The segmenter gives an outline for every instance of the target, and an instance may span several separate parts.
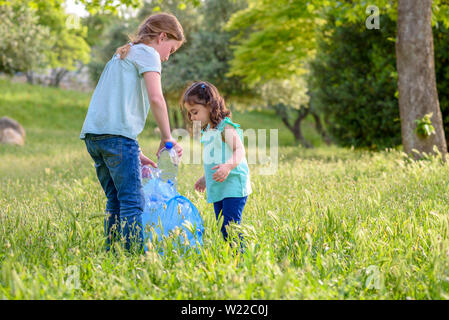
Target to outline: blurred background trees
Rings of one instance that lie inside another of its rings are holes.
[[[51,49],[52,44],[49,40],[50,32],[50,28],[38,23],[39,18],[35,12],[26,6],[6,6],[0,6],[0,21],[3,21],[0,25],[0,71],[10,75],[20,72],[29,72],[44,67],[48,60],[48,56],[47,52]]]
[[[382,15],[380,19],[381,30],[367,30],[364,24],[354,23],[347,23],[337,26],[337,21],[334,17],[330,16],[325,25],[321,28],[318,43],[317,53],[311,64],[311,71],[308,80],[314,98],[315,106],[324,117],[327,129],[336,143],[345,146],[356,146],[374,149],[380,149],[399,145],[401,141],[401,130],[398,103],[397,86],[397,74],[395,64],[395,23],[386,15]]]
[[[65,13],[64,0],[8,0],[1,3],[1,11],[4,16],[2,20],[2,44],[5,48],[2,61],[8,61],[1,71],[8,72],[4,69],[9,69],[8,73],[15,72],[26,72],[28,83],[34,83],[34,72],[48,69],[50,73],[49,85],[58,86],[67,72],[75,70],[90,61],[90,48],[85,39],[87,34],[87,27],[80,24],[70,23],[69,15]],[[12,63],[20,67],[11,69]],[[10,39],[4,42],[3,39]]]
[[[215,84],[224,96],[231,110],[258,108],[268,109],[283,122],[298,144],[307,147],[313,146],[303,135],[301,125],[305,118],[312,121],[325,142],[375,150],[402,146],[396,47],[397,39],[398,2],[391,0],[376,0],[379,15],[372,14],[366,1],[345,1],[311,0],[307,1],[271,0],[119,0],[79,0],[90,13],[76,24],[64,10],[64,0],[0,0],[0,47],[0,72],[13,75],[19,72],[27,74],[29,83],[34,81],[34,75],[45,70],[50,73],[49,85],[58,86],[67,72],[88,68],[93,90],[105,65],[119,46],[123,45],[145,17],[155,12],[168,12],[176,15],[184,28],[187,41],[163,66],[163,86],[173,127],[185,127],[184,116],[179,110],[178,101],[183,90],[192,81],[205,80]],[[436,84],[446,141],[449,135],[449,30],[449,6],[446,0],[430,1],[432,12],[431,20],[434,47]],[[368,28],[367,20],[370,16],[378,19],[379,29]]]

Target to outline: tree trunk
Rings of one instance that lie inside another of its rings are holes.
[[[24,75],[26,75],[27,83],[30,84],[34,84],[34,73],[33,71],[29,71]]]
[[[320,134],[324,142],[328,145],[332,144],[331,143],[331,141],[329,137],[323,127],[319,114],[311,107],[309,107],[310,111],[309,109],[310,114],[314,117],[316,131]]]
[[[298,116],[293,126],[293,131],[295,138],[297,142],[301,143],[302,146],[306,148],[312,148],[312,146],[305,138],[302,133],[302,129],[301,125],[302,121],[306,118],[309,113],[310,109],[302,107],[298,112]]]
[[[52,78],[50,82],[50,86],[55,87],[59,87],[60,85],[60,83],[64,77],[68,72],[68,70],[63,68],[56,68],[52,70]]]
[[[311,148],[312,146],[305,138],[302,133],[301,122],[305,119],[309,112],[309,108],[302,107],[298,110],[298,116],[295,121],[294,124],[290,124],[289,120],[289,116],[287,112],[287,106],[282,104],[278,104],[273,107],[277,114],[281,119],[285,125],[293,134],[295,138],[295,142],[300,143],[303,147],[307,148]]]
[[[445,160],[447,149],[443,127],[442,118],[436,86],[433,39],[431,23],[432,7],[432,0],[399,0],[398,5],[397,39],[396,50],[398,77],[399,101],[401,124],[402,140],[404,151],[417,159],[421,156],[412,152],[415,148],[420,153],[432,153],[435,145]],[[415,120],[422,119],[427,113],[433,113],[431,120],[436,133],[424,138],[416,134],[416,125]]]

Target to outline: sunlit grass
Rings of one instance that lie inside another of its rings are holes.
[[[397,150],[375,153],[331,147],[322,147],[311,150],[293,146],[281,146],[279,152],[279,168],[275,175],[259,175],[258,165],[250,165],[253,192],[248,199],[241,226],[234,226],[233,233],[243,232],[246,242],[246,254],[237,256],[223,240],[216,223],[212,205],[206,203],[205,196],[193,190],[193,183],[203,174],[201,165],[180,165],[179,191],[197,206],[205,222],[204,245],[199,252],[181,253],[170,246],[170,241],[163,242],[165,255],[160,255],[154,245],[146,255],[131,255],[118,249],[116,255],[103,251],[103,216],[105,197],[95,175],[93,163],[78,136],[85,110],[80,102],[81,118],[70,113],[70,107],[62,109],[69,119],[76,119],[65,128],[61,128],[58,115],[54,126],[45,119],[36,118],[27,128],[27,141],[25,147],[0,146],[0,298],[9,299],[291,299],[449,299],[449,208],[447,200],[449,168],[436,159],[412,163]],[[148,134],[139,140],[145,153],[152,157],[159,143]],[[241,123],[248,122],[248,115],[240,114]],[[10,108],[12,118],[16,115]]]

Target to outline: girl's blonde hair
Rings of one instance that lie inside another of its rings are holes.
[[[226,108],[225,102],[223,98],[219,93],[218,89],[213,85],[206,81],[199,81],[191,84],[184,92],[181,98],[180,103],[181,110],[185,109],[185,105],[186,103],[190,105],[199,104],[209,108],[210,114],[210,118],[214,128],[219,124],[221,120],[232,115],[231,111]],[[190,125],[193,123],[189,114],[186,115]]]
[[[136,34],[132,36],[129,36],[130,42],[120,47],[116,50],[116,54],[119,54],[121,59],[124,59],[127,55],[132,45],[142,43],[148,44],[150,42],[162,33],[165,32],[168,38],[183,42],[184,44],[185,39],[182,26],[174,15],[169,14],[165,13],[158,13],[149,16],[142,22],[138,29]]]

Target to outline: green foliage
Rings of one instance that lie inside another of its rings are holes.
[[[238,35],[232,39],[238,43],[235,49],[235,57],[231,63],[231,69],[228,75],[240,76],[252,86],[273,79],[282,79],[294,75],[299,75],[303,71],[301,67],[305,59],[313,55],[315,44],[315,27],[323,22],[317,15],[311,2],[283,0],[279,1],[263,0],[249,0],[248,8],[239,11],[232,16],[227,26],[227,30],[239,30]]]
[[[307,94],[307,84],[304,77],[292,76],[290,78],[271,80],[259,86],[259,91],[261,99],[266,105],[271,105],[282,104],[287,105],[294,109],[299,109],[309,104],[309,97]]]
[[[50,33],[49,28],[38,24],[38,17],[36,11],[26,6],[21,6],[14,2],[14,5],[1,5],[0,8],[0,39],[0,72],[4,72],[8,74],[13,74],[17,72],[26,72],[43,67],[48,60],[45,52],[49,50],[53,42],[49,39]]]
[[[118,0],[120,1],[112,0],[76,0],[76,3],[81,3],[85,5],[87,11],[93,15],[106,13],[107,14],[111,13],[113,14],[117,14],[119,7],[123,7],[121,6],[132,8],[137,8],[141,6],[142,1],[138,0]]]
[[[107,25],[99,26],[101,34],[95,35],[97,42],[93,44],[91,61],[89,62],[88,67],[90,77],[93,83],[97,83],[106,64],[113,56],[117,48],[118,48],[129,42],[129,35],[133,33],[138,26],[137,21],[127,21],[122,18],[114,16],[107,20]],[[97,17],[97,23],[101,23],[99,21],[104,21],[99,14]],[[91,24],[96,22],[90,21]]]
[[[180,75],[184,66],[176,63],[176,57],[180,55],[190,44],[190,39],[191,35],[197,28],[200,22],[200,17],[195,7],[191,6],[183,8],[181,5],[183,1],[178,0],[160,1],[156,0],[147,2],[140,8],[136,18],[126,18],[104,13],[99,13],[86,20],[88,26],[96,30],[94,36],[97,40],[93,44],[92,60],[88,67],[92,81],[97,82],[106,63],[111,59],[117,48],[125,44],[129,41],[129,36],[136,32],[141,22],[148,16],[154,13],[163,11],[175,15],[183,27],[188,42],[175,54],[171,56],[169,61],[163,64],[163,77],[162,77],[164,92],[169,99],[174,90],[177,90],[177,96],[175,100],[179,97],[179,92],[185,83]],[[169,71],[174,69],[173,73]],[[176,65],[176,67],[171,66]]]
[[[440,23],[438,26],[433,28],[434,52],[434,56],[438,97],[442,114],[443,121],[446,140],[449,142],[449,27],[446,27],[446,23]]]
[[[230,101],[235,97],[249,96],[253,94],[241,80],[239,76],[225,77],[230,67],[229,63],[233,56],[229,41],[237,32],[233,31],[224,31],[223,27],[232,14],[245,6],[245,0],[208,0],[203,2],[201,6],[196,7],[192,5],[184,6],[185,1],[179,0],[146,2],[139,12],[136,18],[126,19],[113,17],[114,23],[108,22],[107,26],[102,25],[103,18],[99,14],[96,20],[87,21],[89,26],[98,23],[97,29],[101,25],[104,31],[97,33],[95,37],[102,38],[94,44],[93,57],[92,62],[88,65],[93,81],[97,81],[103,69],[104,65],[112,56],[116,48],[128,42],[128,35],[135,31],[140,23],[149,15],[156,12],[167,12],[175,15],[183,27],[187,40],[185,44],[163,64],[163,74],[162,78],[164,94],[170,105],[177,106],[182,91],[189,82],[200,80],[209,81],[218,87],[221,93]]]
[[[191,12],[187,20],[191,19],[198,22],[196,26],[192,26],[186,30],[187,42],[171,59],[164,67],[164,88],[174,101],[178,101],[180,93],[186,86],[190,82],[199,80],[208,81],[214,84],[227,99],[244,95],[252,95],[245,84],[243,84],[240,76],[225,76],[230,68],[230,61],[233,57],[233,53],[230,46],[230,40],[237,32],[223,30],[224,26],[232,14],[246,5],[244,0],[206,0],[196,10]],[[185,13],[180,15],[180,22],[186,15]]]
[[[380,15],[386,16],[393,21],[397,21],[397,12],[398,0],[379,0],[373,1],[361,0],[338,1],[314,0],[316,10],[326,15],[331,15],[335,17],[335,22],[337,26],[341,26],[347,23],[364,23],[369,14],[366,9],[370,6],[376,6],[379,10]],[[438,22],[442,23],[446,26],[449,26],[449,4],[447,0],[432,0],[432,8],[433,18],[432,16],[433,25],[437,25]]]
[[[134,9],[141,8],[143,1],[139,0],[76,0],[77,3],[81,3],[85,5],[87,11],[94,15],[97,14],[117,14],[120,7],[132,8]],[[188,4],[199,7],[201,0],[184,0],[179,2],[179,7],[182,11]],[[148,0],[144,2],[155,6],[156,10],[161,9],[157,6],[163,3],[163,0]]]
[[[341,1],[317,0],[301,0],[295,1],[283,0],[279,1],[263,0],[250,0],[248,8],[242,10],[232,15],[227,27],[232,30],[239,30],[239,36],[234,38],[237,44],[235,48],[235,57],[231,64],[231,70],[229,74],[242,76],[249,84],[253,85],[277,78],[283,78],[302,71],[308,59],[314,55],[317,37],[321,35],[319,31],[320,27],[329,16],[333,17],[335,26],[343,26],[349,24],[357,24],[365,27],[365,22],[368,17],[367,9],[371,4],[378,7],[381,15],[386,16],[394,22],[397,18],[397,0],[378,0],[374,2],[363,0]],[[433,0],[433,24],[437,26],[441,21],[445,26],[449,26],[449,3],[445,0]]]
[[[389,16],[381,15],[380,19],[380,30],[368,30],[364,28],[364,24],[345,24],[337,28],[337,18],[331,19],[322,32],[322,36],[319,45],[317,58],[312,64],[312,74],[308,83],[313,87],[311,103],[320,108],[327,120],[327,128],[333,136],[335,141],[343,145],[376,148],[392,147],[401,144],[400,127],[397,94],[397,81],[395,48],[396,28],[395,23]],[[434,24],[433,28],[437,85],[446,138],[449,138],[449,32],[444,22]]]
[[[29,6],[36,9],[37,14],[39,17],[39,24],[49,27],[52,38],[54,42],[52,48],[46,52],[49,58],[49,67],[54,68],[64,68],[68,70],[75,70],[78,62],[85,64],[89,62],[90,58],[90,48],[85,39],[87,34],[87,28],[81,24],[77,25],[70,22],[70,17],[66,14],[63,6],[64,0],[26,0]]]
[[[367,30],[364,24],[347,24],[337,27],[336,21],[330,18],[328,24],[323,28],[316,59],[311,64],[312,72],[309,81],[313,98],[311,103],[324,114],[328,130],[335,141],[344,146],[366,147],[376,149],[396,146],[401,143],[398,101],[395,95],[397,88],[397,82],[395,53],[395,23],[385,16],[381,16],[381,30]]]
[[[267,81],[263,84],[258,86],[258,92],[260,96],[260,103],[263,108],[267,108],[275,111],[277,116],[283,119],[284,124],[293,134],[298,143],[302,143],[304,146],[309,147],[311,146],[308,141],[301,137],[302,132],[301,127],[301,123],[308,113],[309,103],[309,97],[307,93],[307,84],[304,77],[292,76],[288,79],[280,79]]]
[[[22,1],[16,0],[10,0],[1,2],[2,15],[9,12],[4,18],[0,31],[2,35],[3,58],[11,64],[13,59],[18,67],[11,67],[9,72],[28,71],[45,67],[56,68],[63,68],[67,70],[75,70],[78,62],[87,63],[90,58],[90,48],[85,39],[88,29],[80,24],[70,23],[70,16],[66,14],[63,6],[64,0],[26,0]]]
[[[432,124],[431,119],[433,113],[430,113],[425,115],[422,119],[419,119],[415,120],[416,126],[416,132],[418,136],[425,138],[429,137],[431,134],[435,134],[435,129]]]
[[[97,46],[100,41],[104,38],[102,37],[107,27],[116,22],[116,16],[109,14],[92,14],[82,18],[82,24],[87,27],[86,41],[90,47]]]

